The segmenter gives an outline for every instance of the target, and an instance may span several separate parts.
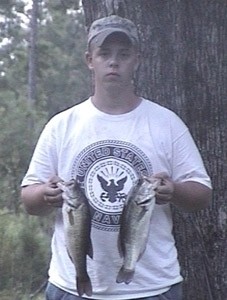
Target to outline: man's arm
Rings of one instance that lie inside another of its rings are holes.
[[[170,177],[165,173],[158,173],[154,177],[161,179],[161,184],[157,187],[156,192],[156,198],[157,204],[164,204],[170,202],[176,206],[187,212],[197,211],[198,210],[207,208],[211,202],[212,198],[212,190],[207,186],[197,182],[193,181],[182,182],[180,183],[172,181]]]
[[[62,193],[61,189],[57,187],[57,182],[61,181],[60,177],[56,177],[51,178],[47,183],[39,184],[34,184],[23,187],[22,186],[21,195],[22,201],[24,205],[27,212],[32,215],[46,215],[53,211],[54,208],[63,206],[62,205]]]

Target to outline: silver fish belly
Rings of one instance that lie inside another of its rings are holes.
[[[91,297],[92,293],[92,287],[91,282],[89,276],[87,272],[87,255],[92,256],[92,249],[90,237],[91,224],[91,220],[89,208],[88,201],[83,193],[80,188],[79,184],[74,180],[67,182],[59,182],[58,185],[62,190],[63,204],[62,209],[64,229],[65,238],[67,250],[70,257],[75,267],[76,273],[76,285],[79,296],[85,294]]]
[[[150,226],[150,222],[155,203],[155,192],[154,190],[157,186],[157,181],[153,181],[147,177],[141,177],[137,182],[135,186],[133,186],[129,193],[127,198],[122,212],[120,224],[119,239],[119,251],[123,258],[123,264],[117,276],[116,282],[119,283],[123,282],[128,284],[132,281],[135,271],[136,263],[141,257],[145,250],[148,238]]]

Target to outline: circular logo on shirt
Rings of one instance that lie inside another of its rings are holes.
[[[92,225],[96,228],[102,230],[114,231],[118,230],[120,217],[128,192],[140,175],[152,175],[152,166],[147,156],[138,148],[130,143],[110,140],[112,141],[101,141],[93,144],[84,149],[79,155],[73,165],[72,172],[72,177],[77,179],[80,183],[89,201],[92,217]]]

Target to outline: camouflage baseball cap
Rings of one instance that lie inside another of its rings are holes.
[[[121,32],[127,35],[133,45],[137,45],[139,41],[137,29],[134,23],[131,21],[125,18],[120,17],[116,15],[112,15],[110,16],[95,20],[92,24],[89,31],[88,36],[88,46],[92,40],[94,40],[97,46],[100,47],[106,38],[111,34],[115,32]]]

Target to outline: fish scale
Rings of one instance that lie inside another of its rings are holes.
[[[155,189],[159,183],[159,181],[154,179],[149,178],[144,176],[138,180],[136,184],[130,191],[127,198],[122,212],[120,224],[119,239],[119,251],[123,259],[123,263],[121,268],[117,276],[116,282],[119,283],[123,282],[129,284],[132,280],[134,275],[136,264],[144,252],[146,247],[148,237],[150,229],[150,222],[155,203]]]
[[[87,255],[92,256],[92,249],[90,237],[91,224],[91,220],[88,201],[80,188],[79,184],[74,180],[67,182],[59,182],[58,185],[62,190],[63,204],[62,209],[64,229],[65,238],[67,251],[75,267],[76,273],[76,281],[77,291],[80,297],[84,294],[88,296],[92,296],[92,287],[91,282],[89,276],[87,272]]]

